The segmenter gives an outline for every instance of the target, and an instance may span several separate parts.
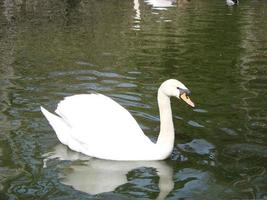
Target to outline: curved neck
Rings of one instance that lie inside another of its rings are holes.
[[[171,105],[170,98],[164,94],[161,90],[161,88],[159,88],[158,93],[158,100],[160,119],[160,131],[157,142],[156,144],[160,146],[164,147],[165,151],[170,151],[169,154],[170,154],[173,148],[174,142],[174,129],[172,115]]]

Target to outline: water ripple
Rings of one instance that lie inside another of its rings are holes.
[[[213,144],[210,143],[203,139],[195,139],[190,142],[185,144],[178,144],[178,147],[183,151],[192,153],[196,153],[200,155],[210,155],[215,148]]]
[[[78,75],[93,75],[97,77],[114,78],[118,78],[122,77],[122,76],[116,73],[112,72],[103,72],[95,70],[75,70],[73,71],[54,71],[49,73],[49,76],[52,77],[71,76]]]
[[[189,125],[197,128],[203,128],[204,126],[194,121],[191,120],[187,122]]]

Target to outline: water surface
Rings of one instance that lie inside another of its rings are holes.
[[[0,4],[0,158],[0,199],[157,199],[263,199],[267,199],[267,89],[267,37],[266,18],[267,2],[243,0],[239,6],[228,7],[224,1],[214,0],[199,1],[173,0],[143,0],[121,1],[117,0],[101,1],[96,0],[28,1],[2,0]],[[192,92],[192,98],[197,105],[197,109],[192,109],[173,98],[172,103],[176,136],[174,149],[170,158],[162,162],[137,162],[131,163],[107,162],[77,154],[60,145],[53,131],[40,112],[40,104],[52,111],[64,96],[80,93],[100,92],[113,98],[129,110],[149,137],[155,142],[159,129],[159,119],[156,99],[157,89],[161,82],[170,78],[175,78],[185,83]]]

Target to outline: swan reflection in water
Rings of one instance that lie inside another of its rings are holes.
[[[44,167],[47,167],[47,162],[52,159],[66,160],[75,161],[84,161],[81,163],[71,164],[71,170],[70,170],[62,175],[61,183],[71,186],[77,190],[88,193],[93,195],[106,192],[112,192],[118,187],[128,182],[126,175],[131,171],[138,168],[145,167],[152,168],[156,169],[159,180],[158,186],[159,188],[159,194],[157,199],[164,199],[172,190],[174,186],[173,177],[173,169],[164,161],[117,161],[103,160],[89,157],[79,153],[72,151],[62,144],[58,144],[55,148],[55,151],[45,155],[44,163]]]

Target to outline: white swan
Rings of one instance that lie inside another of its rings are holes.
[[[42,107],[41,110],[55,131],[60,142],[66,145],[71,149],[75,151],[80,152],[89,156],[110,160],[162,160],[168,157],[172,151],[174,143],[174,130],[170,100],[171,95],[184,100],[188,104],[194,108],[194,104],[188,96],[190,92],[182,83],[174,79],[170,79],[162,83],[158,90],[158,102],[160,114],[160,132],[156,143],[153,143],[143,132],[136,121],[128,111],[109,97],[99,94],[83,94],[67,97],[59,103],[55,112],[57,115],[51,113]]]

